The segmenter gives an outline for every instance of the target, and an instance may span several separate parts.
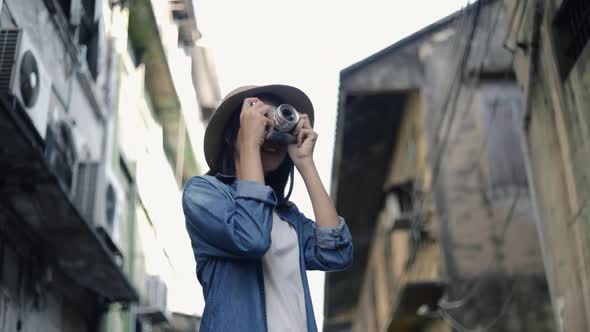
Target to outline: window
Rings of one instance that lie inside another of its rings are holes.
[[[80,24],[79,37],[79,44],[85,47],[85,56],[88,68],[94,79],[96,79],[98,75],[99,69],[99,22],[97,21],[95,22],[88,22]]]
[[[100,24],[100,22],[97,18],[97,0],[58,0],[57,2],[69,25],[68,27],[74,36],[77,32],[78,39],[76,41],[80,47],[82,47],[89,70],[95,80],[98,76],[99,68]]]
[[[521,117],[521,95],[516,85],[510,82],[500,82],[493,84],[486,84],[481,87],[480,104],[484,134],[484,147],[487,154],[490,186],[492,191],[520,187],[526,187],[527,183],[523,152],[520,145],[520,130],[522,130]]]
[[[386,208],[391,216],[393,216],[393,220],[388,221],[392,224],[386,225],[393,230],[408,229],[414,221],[416,217],[415,204],[415,197],[418,193],[414,192],[414,181],[410,180],[393,185],[388,191],[386,201]]]
[[[558,59],[558,65],[562,79],[566,78],[575,64],[580,55],[587,45],[590,38],[590,2],[587,0],[564,0],[561,6],[557,12],[554,19],[553,26],[554,37],[556,44],[556,52]]]

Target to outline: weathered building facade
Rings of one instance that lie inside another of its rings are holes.
[[[545,256],[545,266],[550,287],[555,315],[559,331],[590,331],[590,211],[587,207],[590,190],[589,174],[590,138],[588,134],[588,111],[590,107],[590,29],[590,5],[587,1],[569,0],[547,0],[543,1],[505,1],[506,9],[514,19],[509,25],[510,33],[507,39],[507,45],[514,53],[514,70],[524,95],[523,130],[521,142],[529,158],[527,165],[529,185],[537,212],[538,232]]]
[[[158,326],[169,331],[177,330],[174,324],[176,315],[188,326],[198,325],[198,318],[183,314],[170,314],[169,293],[176,291],[170,284],[196,284],[193,268],[180,266],[175,249],[165,246],[163,224],[169,229],[185,227],[180,210],[180,189],[185,179],[199,172],[196,149],[202,126],[195,94],[199,83],[207,91],[212,91],[207,100],[207,108],[215,103],[216,81],[194,80],[189,69],[195,60],[195,41],[199,38],[192,1],[37,0],[33,1],[0,0],[0,77],[0,125],[2,129],[0,150],[0,331],[150,331]],[[176,248],[190,250],[179,238]],[[200,295],[196,289],[186,288],[196,297]]]
[[[115,76],[117,71],[113,64],[112,44],[107,31],[110,20],[110,7],[101,1],[76,2],[78,7],[70,7],[71,1],[3,1],[0,16],[0,25],[2,37],[2,108],[0,114],[2,126],[1,160],[2,176],[0,193],[2,229],[2,309],[0,316],[2,331],[100,331],[111,302],[126,304],[139,300],[137,293],[124,271],[125,258],[112,233],[114,219],[120,208],[113,204],[114,187],[110,185],[104,160],[108,141],[108,125],[116,95]]]
[[[326,290],[325,331],[440,331],[463,330],[510,331],[553,331],[555,327],[534,220],[525,167],[525,156],[518,143],[523,96],[516,83],[512,67],[512,55],[503,45],[511,18],[500,1],[479,1],[473,5],[426,28],[341,72],[339,110],[334,161],[332,194],[338,210],[348,221],[355,243],[355,261],[351,270],[327,274]]]

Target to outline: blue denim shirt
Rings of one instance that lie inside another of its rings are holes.
[[[200,331],[204,332],[215,331],[267,331],[264,288],[261,259],[270,247],[271,241],[272,213],[275,208],[280,217],[294,226],[299,240],[301,274],[304,290],[308,331],[313,332],[317,331],[307,278],[305,270],[335,271],[347,268],[352,262],[353,251],[351,235],[343,219],[340,217],[340,226],[333,228],[321,228],[307,218],[291,203],[277,207],[277,199],[272,189],[257,182],[236,180],[234,177],[218,176],[199,176],[189,179],[183,190],[183,207],[186,220],[186,227],[190,237],[197,266],[197,277],[202,286],[205,300],[205,304]]]

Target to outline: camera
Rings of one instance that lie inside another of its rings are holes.
[[[271,117],[274,123],[274,129],[269,135],[267,139],[275,143],[283,145],[292,144],[296,142],[296,137],[290,134],[297,124],[300,118],[299,114],[295,108],[288,104],[282,104],[273,109]]]
[[[298,123],[299,119],[299,115],[295,108],[288,104],[282,104],[275,108],[272,114],[272,119],[274,122],[274,128],[279,131],[283,133],[287,133],[292,131]]]

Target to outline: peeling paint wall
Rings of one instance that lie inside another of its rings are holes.
[[[522,133],[523,95],[515,80],[512,68],[512,53],[503,46],[512,19],[499,1],[483,1],[478,16],[475,4],[469,13],[430,33],[419,32],[413,41],[404,41],[371,57],[347,70],[341,89],[355,93],[377,91],[410,91],[404,109],[383,111],[404,112],[393,152],[389,176],[382,189],[414,179],[425,198],[426,224],[432,235],[427,242],[420,245],[413,264],[406,265],[412,249],[410,237],[402,231],[395,232],[390,240],[384,234],[396,215],[383,208],[374,236],[357,312],[354,331],[382,331],[396,300],[396,292],[403,283],[415,280],[444,280],[447,284],[439,312],[447,325],[492,331],[553,331],[555,327],[543,261],[526,174],[525,155],[518,140]]]
[[[489,2],[481,9],[473,37],[469,38],[474,15],[465,20],[463,29],[453,38],[441,43],[433,43],[432,56],[425,59],[425,114],[431,147],[436,152],[428,157],[433,171],[432,179],[442,247],[444,272],[449,284],[442,308],[447,320],[457,322],[467,328],[485,328],[489,331],[552,331],[554,327],[540,248],[533,217],[533,208],[527,185],[523,154],[518,141],[522,126],[522,95],[511,73],[511,53],[502,46],[510,20],[501,2]],[[454,89],[449,82],[456,78],[460,78]],[[530,307],[531,301],[538,304]]]

